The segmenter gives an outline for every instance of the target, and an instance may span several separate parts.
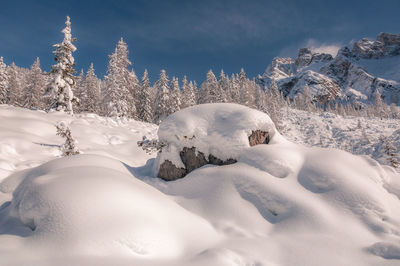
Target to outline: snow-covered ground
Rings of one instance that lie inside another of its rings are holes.
[[[313,113],[287,108],[289,109],[282,109],[282,128],[281,133],[288,139],[296,143],[308,146],[314,146],[326,148],[335,148],[347,151],[354,154],[361,155],[367,155],[385,165],[391,165],[391,164],[383,146],[388,142],[393,145],[396,160],[400,162],[400,119],[387,119],[356,117],[344,117],[330,113]],[[387,140],[382,143],[382,136]]]
[[[173,182],[166,182],[151,176],[151,165],[156,154],[148,155],[135,144],[144,134],[151,138],[156,136],[157,126],[129,120],[119,121],[90,114],[70,116],[58,113],[49,114],[2,105],[0,109],[0,166],[2,170],[0,184],[0,265],[278,265],[400,265],[400,176],[391,167],[383,166],[366,156],[355,156],[337,149],[325,149],[294,144],[276,134],[269,144],[243,148],[235,164],[223,166],[206,165]],[[318,144],[328,147],[346,147],[345,143],[363,143],[357,120],[343,119],[333,115],[311,115],[298,111],[287,111],[282,134],[295,142],[311,145]],[[64,141],[56,133],[54,124],[62,120],[68,122],[83,154],[60,159],[59,146]],[[371,144],[382,134],[393,135],[399,124],[395,121],[360,119]],[[358,153],[366,153],[367,149],[360,147]]]

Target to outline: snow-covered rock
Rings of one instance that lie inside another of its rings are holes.
[[[166,180],[174,180],[182,177],[194,169],[202,166],[208,163],[220,165],[235,163],[244,149],[256,144],[267,143],[279,134],[270,118],[264,113],[241,105],[224,103],[218,104],[206,104],[190,107],[177,112],[170,116],[161,123],[158,132],[159,141],[166,144],[159,153],[155,165],[155,170],[158,176]]]
[[[311,93],[319,103],[324,103],[328,100],[333,100],[337,98],[341,94],[341,89],[337,82],[328,77],[313,71],[307,70],[296,76],[292,78],[281,80],[279,83],[281,89],[286,95],[292,99],[299,93],[304,93],[304,89],[306,85],[309,87]]]

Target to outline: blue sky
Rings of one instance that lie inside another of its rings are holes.
[[[138,76],[141,77],[145,67],[149,70],[151,81],[157,79],[160,69],[165,68],[169,77],[186,75],[191,79],[201,82],[210,67],[218,74],[222,68],[228,73],[239,72],[242,66],[251,78],[263,72],[274,56],[294,56],[299,48],[307,45],[318,49],[335,50],[336,47],[364,37],[375,38],[378,32],[400,33],[400,0],[328,1],[296,0],[270,1],[226,1],[190,0],[182,1],[166,0],[162,1],[142,0],[71,0],[67,1],[47,0],[28,1],[18,0],[10,1],[0,0],[0,54],[9,65],[13,60],[18,66],[29,67],[37,56],[41,57],[42,69],[48,70],[53,63],[52,44],[62,41],[63,36],[61,32],[67,15],[71,17],[73,36],[79,38],[75,44],[78,49],[74,54],[78,71],[87,69],[92,61],[99,77],[105,74],[109,55],[121,37],[128,43],[131,61]]]

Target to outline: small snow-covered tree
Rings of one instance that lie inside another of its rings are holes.
[[[153,121],[152,101],[150,81],[149,80],[147,68],[144,72],[140,86],[141,86],[141,88],[139,98],[139,104],[138,115],[140,120],[145,122],[149,122],[149,123]]]
[[[155,97],[154,112],[154,123],[158,124],[166,117],[171,113],[170,98],[171,97],[169,87],[169,80],[165,70],[161,70],[160,77],[158,81],[156,82],[154,86],[157,92],[156,99]]]
[[[3,60],[3,57],[0,57],[0,104],[4,104],[7,103],[8,87],[8,78],[7,67]]]
[[[44,109],[45,107],[42,100],[42,97],[44,93],[46,84],[46,80],[44,76],[40,67],[40,61],[38,57],[37,57],[30,70],[27,77],[27,86],[24,90],[25,92],[23,96],[23,107],[28,108],[33,108]]]
[[[73,74],[77,73],[74,68],[75,62],[72,53],[76,51],[76,47],[71,43],[77,39],[72,37],[71,32],[71,24],[69,16],[67,16],[66,27],[62,31],[64,34],[64,38],[63,42],[52,46],[56,48],[54,52],[56,64],[52,66],[51,70],[52,80],[49,90],[50,89],[53,100],[53,105],[49,108],[54,108],[59,111],[65,111],[73,115],[73,108],[72,104],[79,101],[75,96],[74,98],[73,90],[75,82]]]
[[[65,139],[65,143],[61,146],[62,155],[65,156],[80,154],[80,152],[77,146],[77,142],[73,137],[71,133],[71,131],[67,124],[65,122],[61,122],[57,124],[56,125],[57,135],[58,135]]]
[[[386,105],[382,100],[382,96],[378,89],[377,88],[374,94],[374,106],[373,104],[374,111],[374,115],[382,119],[382,118],[387,117],[388,111]]]
[[[388,137],[381,135],[379,138],[380,143],[379,143],[381,150],[383,147],[383,153],[384,153],[387,160],[390,164],[392,166],[395,168],[396,168],[400,167],[399,153],[396,153],[396,148],[393,144]]]
[[[173,113],[180,110],[181,102],[181,92],[180,90],[178,78],[173,77],[171,84],[171,98],[170,96],[171,103],[170,101],[171,109],[171,113]]]
[[[192,106],[196,104],[196,97],[193,85],[193,82],[191,81],[188,83],[186,76],[184,76],[182,83],[183,99],[182,97],[181,107],[182,109],[187,107]]]

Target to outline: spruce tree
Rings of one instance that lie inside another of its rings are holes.
[[[27,86],[24,90],[25,92],[23,96],[23,107],[27,108],[31,108],[44,109],[45,107],[43,102],[42,97],[45,91],[46,81],[41,69],[40,65],[40,61],[38,56],[35,61],[32,65],[27,78]]]
[[[100,82],[95,73],[95,72],[93,64],[92,62],[88,70],[84,79],[83,87],[85,90],[85,100],[81,102],[81,110],[85,112],[95,113],[99,113],[100,109],[99,107],[100,101]]]
[[[220,73],[219,84],[220,91],[222,98],[222,102],[232,102],[232,98],[230,94],[229,85],[229,80],[225,74],[223,70],[222,69]]]
[[[196,97],[193,85],[193,82],[191,81],[190,80],[189,84],[185,75],[184,78],[182,82],[182,88],[183,94],[181,106],[181,109],[191,106],[195,105],[196,103]]]
[[[114,51],[109,57],[109,62],[107,72],[107,76],[105,76],[106,87],[104,93],[103,103],[104,109],[103,114],[107,116],[118,117],[133,117],[136,113],[134,101],[129,87],[130,73],[128,69],[131,63],[128,58],[128,47],[121,37]]]
[[[13,61],[12,63],[8,68],[8,86],[7,93],[8,91],[7,98],[7,103],[11,105],[18,106],[22,106],[22,83],[18,68]]]
[[[157,92],[156,99],[155,97],[154,112],[154,123],[158,124],[166,117],[171,113],[170,99],[169,82],[168,77],[165,70],[161,70],[160,77],[158,81],[156,82],[154,86]]]
[[[138,117],[138,110],[140,107],[139,101],[140,93],[140,85],[137,77],[133,69],[128,73],[127,78],[127,82],[128,90],[130,94],[132,101],[130,104],[130,117],[137,119]]]
[[[229,82],[229,88],[231,96],[231,101],[234,103],[240,103],[240,92],[239,88],[238,79],[233,73]]]
[[[138,110],[139,112],[139,118],[141,121],[148,122],[153,122],[152,98],[151,91],[152,87],[151,89],[147,68],[144,72],[140,86],[141,86],[140,94],[139,99],[139,106],[140,106]]]
[[[76,105],[75,112],[82,112],[84,108],[83,107],[84,102],[87,101],[87,97],[85,85],[85,74],[83,69],[81,69],[80,74],[76,77],[75,78],[75,82],[74,91],[73,89],[74,94],[79,101]]]
[[[0,104],[5,104],[7,103],[8,87],[8,78],[7,67],[3,60],[3,57],[0,57]]]
[[[64,34],[64,38],[63,42],[52,46],[56,48],[54,52],[56,64],[52,66],[51,71],[52,77],[52,81],[49,89],[51,93],[53,100],[52,106],[49,108],[54,108],[59,111],[65,111],[73,115],[73,108],[72,103],[78,101],[76,97],[74,97],[73,93],[73,89],[75,85],[75,82],[73,74],[76,73],[75,69],[73,68],[75,64],[72,54],[77,48],[71,43],[77,39],[71,37],[71,24],[69,16],[67,16],[66,27],[62,31]]]
[[[254,88],[251,83],[246,77],[246,75],[244,69],[242,68],[240,73],[239,76],[239,84],[240,102],[241,104],[250,107],[254,108],[255,106],[254,93]]]
[[[178,78],[173,77],[171,84],[171,98],[170,96],[171,113],[173,113],[180,110],[181,102],[181,92],[180,90]]]
[[[219,85],[217,80],[212,70],[210,69],[207,74],[206,79],[207,80],[202,83],[199,94],[199,103],[216,103],[220,101],[221,99],[221,95],[219,95]]]

